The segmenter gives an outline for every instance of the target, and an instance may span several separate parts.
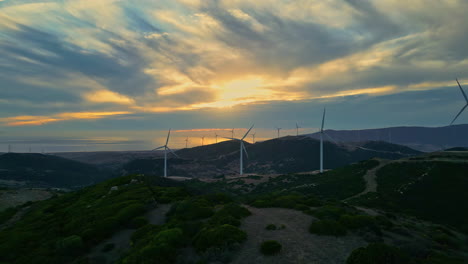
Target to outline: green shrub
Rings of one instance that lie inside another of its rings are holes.
[[[318,221],[315,221],[310,225],[309,232],[315,234],[320,235],[339,236],[343,236],[347,234],[346,228],[337,221],[333,220],[322,220]]]
[[[148,224],[146,225],[141,227],[134,232],[131,237],[131,241],[134,243],[136,243],[145,237],[154,237],[160,230],[161,232],[161,226],[157,225]]]
[[[251,215],[251,212],[247,209],[244,207],[234,203],[232,203],[225,205],[222,209],[217,212],[217,213],[221,214],[225,214],[230,215],[235,218],[238,219],[240,219]]]
[[[377,263],[382,264],[404,264],[409,263],[409,258],[405,255],[397,248],[381,243],[372,243],[366,247],[362,247],[354,250],[348,258],[346,264],[373,264]]]
[[[282,245],[278,242],[274,240],[263,241],[260,247],[260,250],[262,254],[267,255],[273,255],[277,254],[281,251],[282,247]]]
[[[18,209],[17,207],[10,207],[0,212],[0,225],[1,225],[6,222],[17,213]]]
[[[391,229],[394,225],[392,221],[391,221],[386,217],[382,215],[379,215],[375,217],[375,219],[378,225],[385,229]]]
[[[139,216],[146,212],[146,208],[141,204],[132,204],[120,210],[116,216],[117,219],[120,224],[124,224],[128,222],[133,218],[137,216]]]
[[[80,253],[83,248],[83,242],[81,237],[76,235],[73,235],[68,237],[61,239],[56,242],[56,248],[59,253],[63,255],[75,255],[79,253]]]
[[[344,226],[349,229],[355,229],[367,227],[371,228],[376,225],[376,221],[375,221],[374,217],[365,215],[342,215],[340,218],[339,222]]]
[[[230,245],[236,243],[241,243],[247,238],[247,234],[243,231],[234,226],[224,224],[220,226],[212,227],[208,227],[201,230],[196,236],[194,240],[194,247],[199,251],[204,251],[210,248],[214,247],[218,247],[222,248]]]
[[[346,210],[344,208],[332,205],[326,205],[324,206],[319,208],[313,211],[312,212],[313,215],[318,218],[323,220],[328,219],[335,220],[339,220],[341,216],[342,215],[346,214]]]
[[[267,225],[265,229],[268,230],[276,230],[277,228],[275,224],[270,224],[268,225]]]
[[[115,247],[115,244],[113,243],[108,243],[106,244],[105,244],[101,251],[102,252],[108,252],[112,251]]]
[[[193,199],[191,200],[187,200],[179,202],[173,205],[167,215],[171,217],[174,217],[181,220],[194,220],[207,218],[213,216],[213,209],[207,201],[203,199]]]
[[[140,217],[136,217],[131,220],[130,227],[134,228],[136,229],[144,226],[148,224],[148,220],[145,217],[141,216]]]
[[[212,218],[211,216],[209,223],[212,225],[220,225],[227,224],[238,227],[241,225],[241,222],[237,219],[230,215],[220,214],[216,213]]]

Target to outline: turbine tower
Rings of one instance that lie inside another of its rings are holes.
[[[243,175],[243,152],[245,152],[245,153],[248,158],[248,155],[244,144],[244,140],[247,136],[251,130],[254,126],[253,124],[250,128],[241,139],[233,138],[226,138],[228,139],[240,141],[240,175]]]
[[[252,136],[252,144],[256,143],[255,142],[255,137],[256,133],[253,133]]]
[[[325,116],[326,111],[324,107],[322,122],[320,132],[320,173],[323,173],[323,134],[324,134],[323,130],[324,126]]]
[[[203,136],[201,137],[202,141],[202,146],[204,146],[204,140],[205,136]]]
[[[456,81],[461,91],[466,102],[465,106],[463,107],[455,117],[450,124],[451,126],[455,121],[460,115],[468,106],[468,98],[460,84],[457,78]]]
[[[215,143],[218,143],[218,136],[219,136],[216,132],[215,134]]]
[[[186,144],[185,148],[188,148],[188,140],[189,142],[188,136],[185,140]]]
[[[231,138],[234,138],[234,128],[232,128],[231,131]]]
[[[280,130],[283,128],[276,128],[277,132],[277,138],[281,137],[280,136]]]
[[[168,147],[168,144],[170,136],[171,129],[169,129],[165,145],[161,146],[157,148],[153,149],[153,151],[158,150],[164,148],[164,177],[167,177],[167,158],[168,150],[172,153],[177,157],[179,156],[173,151],[173,150]]]
[[[296,136],[300,135],[299,134],[299,128],[301,128],[296,121]]]

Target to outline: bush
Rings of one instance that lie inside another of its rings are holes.
[[[146,208],[141,204],[132,204],[119,211],[116,217],[117,218],[119,223],[122,224],[128,223],[131,219],[135,217],[143,214],[146,210]]]
[[[342,215],[346,214],[346,210],[344,208],[332,205],[326,205],[313,211],[312,212],[313,215],[318,218],[322,220],[328,219],[333,220],[339,220]]]
[[[83,248],[83,242],[81,237],[76,235],[74,235],[61,239],[56,242],[56,247],[59,253],[63,255],[75,255],[79,253],[80,253]]]
[[[277,229],[276,225],[272,224],[268,224],[270,225],[267,225],[265,229],[268,230],[276,230]]]
[[[342,215],[340,218],[339,222],[347,228],[352,229],[356,229],[360,228],[367,227],[371,228],[376,225],[376,223],[374,217],[365,215],[353,215],[355,216],[349,215]]]
[[[108,243],[106,244],[105,244],[101,251],[103,252],[107,252],[111,251],[115,248],[115,244],[113,243]]]
[[[207,218],[213,216],[213,209],[207,201],[203,199],[198,199],[194,200],[187,200],[177,203],[173,205],[168,213],[168,216],[176,218],[182,220],[194,220]]]
[[[278,242],[274,240],[268,240],[270,241],[265,241],[261,243],[260,249],[261,253],[265,255],[274,255],[280,252],[282,248],[282,245]]]
[[[145,217],[141,216],[140,217],[136,217],[131,220],[130,227],[134,228],[136,229],[144,226],[148,224],[148,220]]]
[[[137,242],[145,237],[152,237],[156,235],[161,229],[161,226],[157,225],[148,224],[146,225],[141,227],[134,232],[131,237],[131,241],[134,243],[138,243]]]
[[[229,225],[225,224],[220,226],[212,227],[208,227],[201,230],[196,236],[194,240],[194,246],[197,251],[204,251],[209,248],[216,247],[222,248],[230,245],[236,243],[240,243],[247,239],[247,234],[243,231],[234,226]]]
[[[397,248],[381,243],[374,243],[369,245],[366,247],[362,247],[354,250],[348,258],[346,264],[373,264],[377,263],[382,264],[402,264],[409,263],[409,258],[405,255]]]
[[[321,220],[319,221],[315,221],[310,225],[309,232],[314,234],[321,235],[338,236],[342,236],[346,235],[347,231],[345,227],[338,222],[334,220]]]
[[[222,209],[217,212],[217,213],[221,214],[225,214],[230,215],[235,218],[238,219],[240,219],[251,215],[251,212],[247,209],[246,208],[234,203],[232,203],[225,205]]]

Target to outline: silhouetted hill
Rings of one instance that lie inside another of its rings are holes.
[[[396,144],[403,145],[422,151],[430,152],[455,147],[468,147],[468,124],[457,125],[440,127],[394,127],[374,129],[352,130],[326,130],[325,132],[337,142],[352,142],[375,141],[384,141]],[[320,137],[319,132],[307,135],[317,139]]]
[[[107,171],[101,170],[94,166],[55,156],[49,155],[25,153],[7,153],[0,156],[0,180],[9,180],[21,182],[25,182],[28,186],[65,187],[69,188],[90,185],[106,179],[112,175]]]
[[[245,173],[259,173],[263,174],[290,173],[319,170],[319,141],[308,137],[285,137],[246,145],[248,156],[244,160]],[[180,150],[176,152],[181,158],[171,157],[168,163],[169,175],[192,177],[213,177],[221,175],[230,175],[239,173],[239,141],[228,141],[221,143],[189,149]],[[339,145],[329,142],[324,142],[324,167],[328,170],[375,157],[390,159],[397,159],[421,153],[407,147],[383,142],[368,142],[351,146],[345,145]],[[137,173],[163,175],[163,159],[136,159],[123,166],[124,173]]]
[[[230,140],[231,141],[224,141],[216,144],[212,144],[204,146],[200,146],[191,148],[181,149],[176,152],[181,158],[188,159],[206,160],[215,159],[221,158],[222,156],[227,155],[240,149],[239,142]],[[243,143],[247,146],[250,145],[248,142]]]

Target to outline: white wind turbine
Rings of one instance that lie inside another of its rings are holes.
[[[325,117],[325,107],[323,113],[322,123],[320,131],[320,173],[323,173],[323,138],[324,130],[323,132]]]
[[[240,175],[243,175],[243,152],[245,152],[245,153],[248,158],[248,155],[244,144],[244,140],[247,136],[251,130],[254,126],[253,124],[250,128],[241,139],[233,138],[226,138],[228,139],[240,141]]]
[[[185,140],[186,144],[186,147],[184,148],[188,148],[188,143],[189,139],[188,136]]]
[[[231,138],[234,138],[234,128],[232,128],[231,131]]]
[[[178,156],[173,150],[168,147],[168,144],[170,136],[171,129],[169,129],[165,145],[162,146],[157,148],[153,149],[153,151],[158,150],[164,148],[164,177],[167,177],[167,158],[168,150],[173,153],[177,158]]]
[[[253,133],[252,136],[252,144],[256,143],[255,142],[255,137],[256,133]]]
[[[216,132],[215,134],[215,143],[218,143],[218,136],[219,136]]]
[[[452,121],[450,124],[451,126],[455,121],[468,106],[468,98],[461,86],[457,78],[456,80],[458,85],[465,99],[466,103],[464,107],[463,107]]]
[[[296,136],[300,135],[299,134],[299,128],[301,128],[296,121]]]
[[[203,136],[201,137],[202,141],[202,146],[204,146],[204,140],[205,136]]]

